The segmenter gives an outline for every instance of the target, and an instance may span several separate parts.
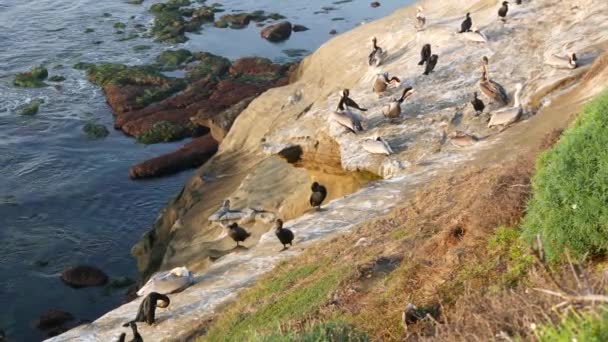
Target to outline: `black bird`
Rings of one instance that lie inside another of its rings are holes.
[[[127,333],[121,333],[119,337],[118,342],[125,342],[126,334]]]
[[[470,13],[467,13],[466,16],[465,20],[461,23],[461,29],[459,33],[469,32],[471,30],[472,24],[472,20],[470,17]]]
[[[425,75],[429,75],[429,73],[433,72],[438,60],[438,55],[434,54],[428,59],[425,70],[423,74]]]
[[[476,92],[473,93],[473,98],[471,102],[471,103],[477,114],[478,114],[482,113],[485,107],[485,106],[482,100],[479,99]]]
[[[339,103],[338,108],[339,110],[343,110],[345,109],[344,105],[347,107],[351,107],[359,110],[364,112],[368,110],[366,108],[362,108],[353,100],[349,97],[350,92],[349,89],[344,89],[342,92],[342,97],[340,102]]]
[[[426,44],[422,47],[421,54],[421,59],[418,65],[422,65],[426,62],[427,62],[431,55],[431,46],[430,44]]]
[[[508,12],[508,1],[503,1],[502,5],[498,11],[498,14],[501,20],[506,21],[506,16]]]
[[[237,247],[239,247],[239,242],[242,242],[246,240],[251,234],[241,227],[236,223],[233,223],[228,226],[229,229],[228,234],[237,244]]]
[[[318,210],[325,199],[327,195],[327,191],[325,187],[316,182],[314,182],[311,187],[312,193],[310,199],[310,205]]]
[[[154,324],[155,320],[155,313],[157,306],[162,308],[166,308],[170,303],[170,299],[166,295],[160,294],[156,292],[150,292],[144,299],[140,304],[136,318],[133,320],[122,325],[126,327],[133,323],[140,322],[145,322],[149,325]],[[162,305],[158,305],[159,300],[162,301]]]
[[[131,322],[130,325],[132,329],[133,335],[133,339],[129,342],[144,342],[143,338],[142,337],[138,332],[136,323],[135,322]]]
[[[522,3],[522,0],[516,0],[516,4],[519,5],[523,4]]]
[[[275,225],[275,233],[279,240],[283,245],[283,250],[287,249],[287,245],[288,243],[291,247],[292,246],[292,242],[294,238],[294,235],[292,231],[283,227],[283,222],[281,219],[277,219]]]

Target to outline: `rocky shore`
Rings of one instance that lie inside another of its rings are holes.
[[[215,56],[193,54],[193,60],[214,60],[216,68],[195,71],[203,73],[185,85],[158,72],[129,67],[88,67],[89,78],[103,86],[116,119],[117,128],[140,138],[164,120],[181,127],[176,134],[160,134],[161,141],[196,135],[191,124],[207,126],[205,149],[215,141],[221,143],[216,154],[200,167],[133,250],[143,281],[156,271],[186,265],[197,274],[195,285],[172,298],[171,307],[160,314],[161,320],[155,327],[142,327],[143,333],[161,340],[192,337],[203,327],[205,318],[279,261],[295,255],[304,247],[330,235],[350,230],[353,226],[387,211],[436,173],[455,170],[478,157],[480,153],[509,156],[519,147],[509,142],[528,131],[543,136],[548,125],[534,119],[553,99],[578,86],[585,87],[572,101],[580,103],[604,88],[585,72],[608,45],[606,36],[608,5],[598,0],[581,1],[578,5],[539,0],[512,7],[507,24],[496,21],[496,2],[484,0],[461,3],[422,2],[427,17],[426,30],[417,32],[414,26],[415,7],[405,8],[384,19],[369,23],[334,38],[300,63],[287,85],[288,68],[258,59],[242,59],[228,65]],[[221,227],[207,220],[227,197],[235,208],[260,208],[280,216],[296,234],[296,248],[280,255],[268,223],[253,222],[245,227],[253,234],[244,246],[249,250],[237,252]],[[506,130],[486,127],[495,107],[477,116],[468,103],[473,91],[477,91],[481,56],[489,56],[491,77],[505,87],[511,98],[517,83],[523,83],[523,114],[520,121]],[[114,338],[120,330],[118,323],[132,319],[138,301],[120,307],[89,325],[84,325],[54,339],[58,341],[77,336],[87,339]],[[349,88],[353,98],[368,110],[364,118],[365,132],[353,135],[328,120],[343,88]],[[416,88],[416,93],[403,107],[404,113],[396,120],[388,121],[381,115],[381,108],[408,85]],[[328,185],[330,203],[326,212],[308,213],[307,197],[312,180]],[[544,64],[547,54],[561,53],[564,45],[579,55],[579,69],[559,71]],[[467,10],[471,12],[476,24],[488,38],[488,44],[468,42],[455,32]],[[382,71],[400,77],[403,86],[379,97],[371,91],[373,79]],[[421,47],[428,42],[440,59],[434,73],[426,76],[417,64]],[[376,135],[384,137],[396,154],[389,156],[371,154],[361,147],[362,140]],[[354,48],[369,45],[372,35],[389,55],[382,66],[369,68],[367,61],[368,49]],[[555,30],[538,30],[539,25],[550,25]],[[551,121],[551,113],[542,113],[544,119]],[[185,68],[188,76],[197,68]],[[146,103],[151,96],[155,103]]]

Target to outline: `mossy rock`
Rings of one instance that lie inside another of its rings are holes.
[[[151,46],[149,45],[137,45],[132,47],[133,51],[138,52],[139,52],[151,49]]]
[[[135,33],[132,33],[128,35],[128,36],[114,40],[118,42],[132,40],[140,37],[139,36],[139,35]]]
[[[163,142],[169,142],[179,140],[184,138],[188,136],[189,130],[184,126],[167,121],[161,121],[156,123],[148,130],[143,133],[136,138],[140,143],[147,144],[151,144]]]
[[[81,62],[79,62],[73,65],[73,67],[74,69],[79,70],[86,70],[95,65],[91,63]]]
[[[180,8],[179,11],[180,14],[185,17],[192,17],[195,10],[194,8]]]
[[[52,82],[61,82],[65,80],[65,76],[55,75],[48,78],[48,80]]]
[[[305,49],[285,49],[281,51],[289,57],[293,58],[296,57],[302,57],[309,54],[311,52]]]
[[[116,22],[113,24],[113,28],[119,29],[123,29],[126,28],[126,24],[121,22]]]
[[[48,70],[42,66],[38,66],[34,67],[27,72],[17,74],[13,82],[14,85],[19,87],[34,88],[39,88],[47,85],[42,81],[48,77]]]
[[[205,78],[214,79],[220,78],[222,76],[227,72],[231,64],[229,59],[206,52],[194,53],[194,58],[200,63],[190,66],[186,76],[186,78],[192,81]]]
[[[144,0],[127,0],[127,3],[130,4],[134,5],[138,5],[142,4]]]
[[[109,131],[103,124],[100,124],[92,122],[89,122],[84,125],[82,129],[86,136],[90,139],[97,139],[104,138],[108,136],[110,132]]]
[[[86,28],[84,31],[84,33],[91,33],[95,31],[93,28]]]
[[[19,113],[22,115],[32,116],[38,113],[40,105],[42,105],[45,101],[42,99],[35,99],[29,103],[24,105],[19,108]]]
[[[213,22],[215,17],[215,14],[214,9],[206,6],[203,6],[203,7],[196,9],[193,14],[193,20],[195,19],[200,21],[209,22]]]
[[[192,59],[193,55],[189,50],[183,49],[176,50],[171,50],[163,51],[156,59],[156,63],[164,70],[174,70],[188,62]]]
[[[179,11],[179,7],[173,7],[162,3],[153,5],[150,9],[150,11],[155,14],[155,17],[151,32],[156,39],[158,41],[170,43],[183,43],[188,39],[184,36],[185,30],[185,25],[186,23]]]

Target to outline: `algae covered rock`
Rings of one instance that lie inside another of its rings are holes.
[[[48,76],[48,70],[41,66],[36,66],[29,70],[29,71],[17,74],[13,82],[14,85],[19,87],[36,88],[47,86],[47,84],[43,82]]]
[[[200,52],[193,55],[195,59],[199,63],[189,65],[187,69],[187,79],[192,80],[190,81],[206,78],[212,79],[220,77],[227,72],[231,64],[230,60],[220,56],[205,52]]]
[[[156,59],[157,64],[164,70],[174,70],[191,60],[193,56],[189,50],[183,49],[179,49],[177,50],[171,50],[163,51]]]
[[[77,265],[79,266],[70,267],[64,270],[61,275],[61,280],[68,285],[75,288],[104,285],[108,280],[107,275],[102,271],[92,266],[82,265]]]
[[[48,78],[49,81],[54,82],[61,82],[65,80],[65,78],[64,76],[56,75],[54,76],[52,76]]]
[[[39,318],[35,325],[38,329],[45,330],[51,329],[60,326],[69,321],[74,319],[73,315],[68,312],[62,310],[54,309],[50,309],[43,313]]]
[[[140,143],[147,144],[152,144],[162,142],[168,142],[180,140],[189,135],[189,130],[185,126],[177,124],[167,121],[161,121],[156,123],[148,130],[143,133],[136,138]]]
[[[289,21],[284,21],[277,24],[271,25],[265,28],[261,32],[261,36],[267,40],[271,42],[279,42],[287,39],[290,37],[292,30],[292,25]]]
[[[103,124],[99,124],[94,122],[89,122],[84,125],[82,129],[86,136],[90,139],[98,139],[103,138],[109,135],[109,131]]]
[[[41,104],[42,105],[45,101],[42,99],[35,99],[29,103],[24,105],[19,108],[19,112],[21,115],[25,115],[29,116],[37,114],[38,111]]]

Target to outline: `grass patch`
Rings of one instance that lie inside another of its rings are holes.
[[[290,342],[294,341],[307,342],[333,341],[364,342],[371,341],[365,333],[358,331],[346,323],[338,321],[339,322],[334,322],[318,323],[314,325],[302,332],[281,332],[263,336],[256,336],[252,338],[252,341],[259,342]]]
[[[549,324],[541,326],[536,332],[537,339],[541,342],[567,342],[574,341],[597,342],[608,341],[608,312],[604,308],[603,312],[579,313],[573,311],[566,315],[560,323],[556,325]]]
[[[541,237],[547,259],[553,262],[562,261],[564,249],[570,251],[571,255],[580,260],[587,255],[604,254],[608,246],[608,151],[606,147],[608,143],[608,93],[604,93],[586,106],[574,124],[566,130],[557,144],[550,150],[542,154],[537,163],[537,172],[533,179],[533,195],[528,204],[528,212],[523,222],[523,237],[532,243],[538,233]]]

